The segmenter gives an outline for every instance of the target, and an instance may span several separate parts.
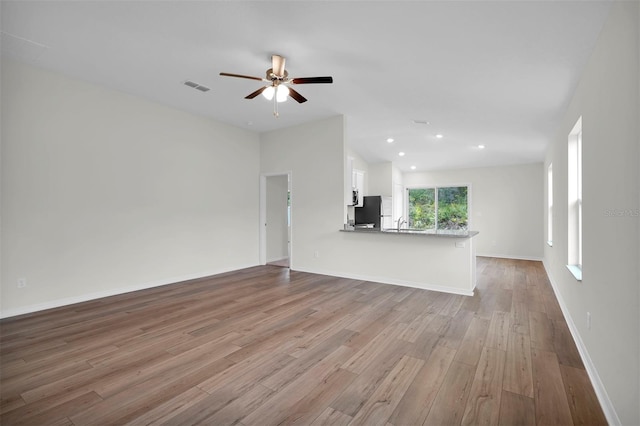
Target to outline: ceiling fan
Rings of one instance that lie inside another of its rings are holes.
[[[221,76],[235,77],[256,80],[265,82],[269,84],[247,95],[244,99],[252,99],[261,94],[266,98],[274,101],[274,116],[279,117],[277,106],[278,102],[284,102],[290,96],[299,103],[303,103],[308,100],[289,85],[302,84],[310,84],[333,83],[333,79],[331,76],[317,77],[290,78],[285,67],[285,58],[278,55],[272,55],[272,68],[267,70],[265,78],[230,73],[220,72]]]

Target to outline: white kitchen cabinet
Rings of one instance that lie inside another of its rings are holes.
[[[365,178],[365,171],[354,169],[352,172],[352,188],[358,191],[359,196],[358,199],[358,204],[355,206],[359,207],[362,206],[362,200],[365,193],[365,184],[364,186]]]

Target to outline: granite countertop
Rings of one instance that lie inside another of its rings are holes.
[[[478,231],[456,230],[424,230],[406,229],[404,228],[399,231],[397,229],[393,228],[381,230],[377,228],[359,228],[347,227],[349,228],[339,230],[340,232],[361,233],[366,234],[364,233],[372,234],[370,233],[383,234],[408,235],[422,237],[434,237],[457,238],[469,238],[473,237],[479,233]]]

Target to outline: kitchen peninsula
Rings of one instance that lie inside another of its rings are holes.
[[[357,264],[362,273],[349,274],[354,278],[464,295],[473,295],[476,283],[476,258],[473,237],[477,235],[478,231],[454,230],[441,230],[437,231],[404,229],[355,228],[346,226],[340,231],[343,243],[351,247],[350,270]]]
[[[469,238],[473,237],[479,233],[478,231],[456,230],[425,230],[401,228],[400,229],[392,228],[382,230],[375,228],[349,226],[345,226],[345,229],[339,231],[344,232],[362,232],[367,233],[376,232],[384,234],[392,234],[409,235],[430,237],[461,238]]]

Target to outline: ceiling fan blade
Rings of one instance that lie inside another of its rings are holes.
[[[326,76],[324,77],[311,77],[295,78],[291,80],[291,83],[296,84],[308,84],[329,83],[333,83],[333,78],[330,76]]]
[[[299,103],[303,103],[307,101],[307,99],[299,93],[292,88],[290,87],[288,87],[289,91],[289,95],[295,100]]]
[[[256,97],[262,93],[268,86],[265,86],[253,92],[245,97],[245,99],[252,99]]]
[[[279,77],[283,77],[285,72],[285,62],[287,60],[283,57],[278,55],[272,55],[272,69],[274,74]]]
[[[220,72],[220,76],[227,76],[232,77],[243,78],[261,81],[266,81],[265,79],[258,77],[244,75],[229,73]]]

